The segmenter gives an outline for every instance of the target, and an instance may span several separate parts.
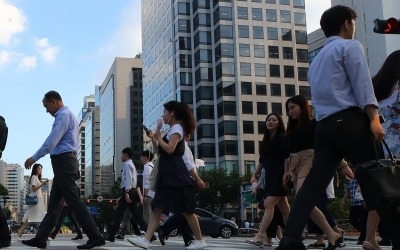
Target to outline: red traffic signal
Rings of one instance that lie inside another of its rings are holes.
[[[375,26],[373,31],[376,33],[383,34],[400,34],[400,20],[392,17],[386,20],[382,20],[376,19],[374,21]]]

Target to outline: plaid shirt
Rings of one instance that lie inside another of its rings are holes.
[[[345,187],[346,191],[348,191],[350,195],[350,198],[351,206],[355,206],[364,205],[364,201],[362,196],[360,187],[358,181],[355,179],[351,180],[348,180],[348,181]]]

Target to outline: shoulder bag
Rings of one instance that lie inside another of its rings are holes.
[[[26,195],[25,198],[25,204],[28,205],[36,205],[38,203],[38,199],[37,195]]]

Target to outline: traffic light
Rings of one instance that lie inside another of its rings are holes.
[[[373,30],[375,33],[384,34],[400,34],[400,20],[392,17],[386,20],[375,19],[374,22],[375,26]]]

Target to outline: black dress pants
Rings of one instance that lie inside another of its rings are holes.
[[[172,215],[163,225],[158,228],[158,230],[164,232],[165,235],[169,235],[174,229],[178,229],[182,236],[186,245],[190,242],[188,241],[194,240],[194,238],[185,216],[179,213],[176,214]]]
[[[349,223],[356,229],[360,232],[360,235],[358,239],[360,241],[365,241],[366,237],[366,227],[368,215],[368,211],[365,207],[364,205],[358,205],[354,206],[350,206],[349,215]]]
[[[297,194],[284,231],[284,236],[301,241],[302,232],[312,210],[316,203],[318,198],[322,196],[335,173],[339,162],[344,158],[354,164],[358,164],[376,158],[376,151],[372,141],[372,136],[370,130],[370,124],[368,116],[359,108],[349,108],[333,115],[318,122],[315,132],[315,146],[314,157],[312,167],[302,186]],[[375,208],[387,227],[392,239],[396,239],[397,243],[393,242],[393,245],[400,243],[400,215],[395,208],[387,208],[383,204]]]
[[[36,237],[39,241],[43,242],[47,241],[48,237],[52,231],[57,222],[63,205],[62,200],[64,198],[69,208],[76,217],[89,239],[95,239],[102,236],[101,235],[92,217],[89,213],[85,205],[81,199],[76,182],[80,176],[78,167],[80,166],[74,153],[67,153],[55,156],[50,156],[54,174],[53,184],[51,189],[47,212],[36,233]]]
[[[11,241],[11,238],[9,230],[5,216],[3,212],[3,210],[0,206],[0,241],[4,242],[8,242]]]

